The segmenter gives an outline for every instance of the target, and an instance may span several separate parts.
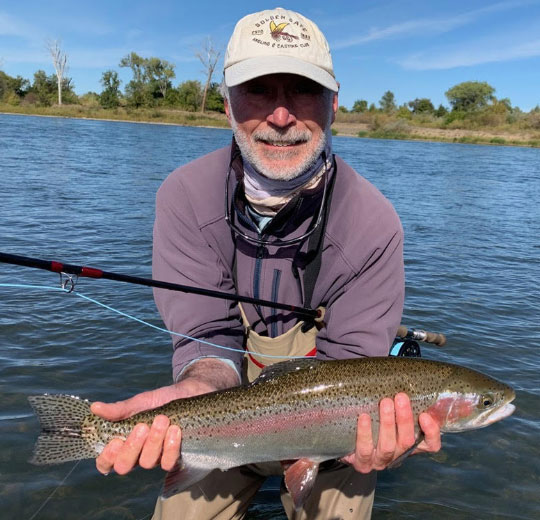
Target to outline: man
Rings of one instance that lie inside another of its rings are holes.
[[[300,306],[324,308],[324,323],[298,323],[294,314],[254,305],[238,306],[227,301],[156,289],[155,301],[169,330],[182,332],[191,338],[173,337],[173,384],[115,404],[93,403],[93,412],[114,421],[177,399],[234,386],[244,379],[253,380],[263,366],[274,362],[276,357],[316,355],[323,360],[387,354],[401,318],[404,291],[401,224],[392,206],[375,188],[331,152],[331,127],[338,106],[337,87],[327,41],[314,23],[297,13],[279,8],[250,15],[239,21],[229,43],[224,65],[225,111],[235,134],[232,146],[212,153],[174,171],[158,191],[154,237],[153,277],[188,285],[195,285]],[[356,451],[342,461],[322,466],[313,491],[301,510],[296,512],[285,490],[282,499],[289,518],[361,518],[370,516],[376,473],[409,449],[415,442],[411,407],[406,394],[380,402],[380,436],[374,447],[369,415],[359,416]],[[193,487],[165,501],[158,501],[154,518],[241,518],[266,475],[280,473],[279,463],[215,471]],[[151,427],[139,424],[125,442],[113,439],[96,461],[99,471],[126,473],[136,465],[172,470],[180,452],[181,431],[164,416],[158,416]],[[436,422],[426,413],[419,420],[426,439],[418,449],[437,452],[441,439]],[[233,348],[227,351],[197,340]],[[242,352],[245,337],[247,354]]]

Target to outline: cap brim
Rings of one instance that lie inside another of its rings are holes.
[[[327,71],[319,67],[305,61],[289,56],[263,56],[261,57],[247,59],[227,67],[224,72],[225,83],[227,87],[232,87],[258,77],[270,74],[287,73],[299,75],[310,79],[320,84],[334,92],[338,92],[339,88],[335,78]]]

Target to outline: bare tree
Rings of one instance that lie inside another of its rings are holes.
[[[206,80],[203,92],[201,107],[201,112],[205,112],[206,101],[208,90],[218,61],[222,51],[216,48],[211,38],[207,37],[206,41],[203,44],[202,48],[195,53],[195,56],[199,58],[204,67],[204,72],[206,75]]]
[[[52,58],[54,67],[56,72],[58,89],[58,104],[62,106],[62,89],[64,74],[66,70],[67,60],[67,55],[61,48],[59,40],[48,40],[46,43],[47,48]]]

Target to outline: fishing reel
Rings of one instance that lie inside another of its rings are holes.
[[[404,339],[397,337],[394,341],[390,350],[389,356],[406,357],[421,357],[421,352],[419,344],[417,341],[410,339]]]
[[[446,344],[446,338],[444,334],[424,331],[425,330],[409,329],[401,324],[398,328],[397,334],[389,353],[390,356],[413,357],[421,357],[420,347],[418,341],[442,347]]]

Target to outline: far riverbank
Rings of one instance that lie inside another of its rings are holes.
[[[400,119],[396,119],[396,124],[374,130],[369,123],[353,121],[350,114],[338,113],[332,128],[333,135],[366,138],[415,140],[476,144],[536,147],[540,147],[540,132],[522,131],[486,128],[470,130],[453,128],[451,129],[411,125]],[[190,112],[157,107],[153,109],[144,108],[134,109],[121,107],[107,110],[97,107],[74,105],[43,107],[31,106],[16,106],[0,104],[0,113],[10,114],[90,119],[200,127],[228,128],[229,124],[225,115],[217,112]]]

